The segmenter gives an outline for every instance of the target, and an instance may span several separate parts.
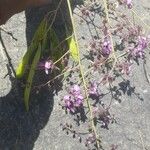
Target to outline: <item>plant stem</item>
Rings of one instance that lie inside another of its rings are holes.
[[[81,75],[84,87],[85,93],[85,97],[87,104],[90,114],[91,123],[92,129],[95,135],[96,139],[96,143],[98,150],[100,147],[100,141],[97,139],[99,139],[97,133],[94,123],[92,109],[91,105],[89,101],[87,89],[87,87],[84,75],[83,67],[81,62],[81,58],[79,49],[79,45],[77,41],[77,36],[75,31],[75,27],[74,20],[71,7],[70,0],[67,0],[67,2],[69,10],[72,23],[72,24],[74,35],[76,42],[78,57],[78,61]]]
[[[109,29],[111,27],[110,20],[109,21],[108,7],[108,3],[107,5],[108,1],[107,0],[103,0],[104,6],[105,7],[106,19],[109,26]],[[115,62],[117,62],[117,58],[115,54],[114,46],[111,32],[110,33],[110,29],[109,30],[108,28],[108,33],[110,37],[110,42],[111,42],[113,57],[114,55]]]

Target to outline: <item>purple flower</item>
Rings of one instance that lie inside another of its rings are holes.
[[[54,65],[52,61],[50,60],[42,62],[41,61],[38,65],[38,66],[40,69],[44,69],[46,74],[49,74],[49,70],[52,70],[54,67]]]
[[[77,96],[80,95],[81,91],[79,86],[77,85],[73,85],[75,86],[71,87],[70,92],[73,96]]]
[[[132,57],[136,57],[143,58],[144,56],[144,49],[147,48],[147,47],[149,43],[148,38],[142,36],[138,36],[137,43],[135,47],[133,48],[129,48],[129,50],[131,54]]]
[[[124,2],[128,7],[130,10],[132,7],[132,0],[125,0]]]
[[[52,61],[50,60],[45,62],[45,67],[44,65],[45,69],[45,73],[48,74],[50,69],[53,69],[54,66]]]
[[[75,101],[74,102],[76,107],[79,107],[83,105],[83,99],[84,99],[82,95],[78,95],[75,99]]]
[[[71,101],[71,96],[67,95],[65,96],[64,97],[65,105],[66,109],[70,111],[70,112],[74,112],[74,104],[72,100]]]
[[[108,82],[108,83],[112,83],[115,79],[113,76],[106,74],[105,74],[103,78],[102,78],[100,82],[103,86],[104,85]]]
[[[107,128],[108,130],[108,126],[109,124],[111,119],[112,119],[108,110],[108,109],[103,108],[105,107],[93,107],[93,114],[94,118],[98,120],[102,123],[102,127]]]
[[[65,95],[64,98],[65,101],[69,101],[71,98],[71,96],[67,95]]]
[[[120,72],[123,74],[129,75],[131,70],[131,65],[133,64],[128,62],[124,62],[120,64],[116,67],[118,67]]]
[[[142,58],[144,57],[144,53],[143,49],[139,48],[141,47],[137,47],[133,49],[131,54],[132,54],[133,57],[137,57]]]
[[[98,90],[98,86],[96,82],[90,82],[89,91],[89,95],[91,96],[95,95],[93,96],[98,96],[99,95]]]
[[[141,49],[145,49],[148,45],[148,41],[146,37],[140,36],[138,38],[138,47]]]
[[[75,86],[72,86],[70,90],[68,95],[64,96],[64,97],[63,99],[65,104],[64,104],[66,109],[73,113],[75,113],[75,111],[79,108],[83,106],[83,103],[84,97],[82,96],[80,87],[77,85],[73,85]]]
[[[107,56],[111,53],[112,49],[110,41],[109,42],[108,38],[105,38],[102,44],[102,54],[105,56]]]

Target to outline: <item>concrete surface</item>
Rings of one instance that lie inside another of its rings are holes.
[[[17,41],[3,31],[1,33],[6,49],[9,55],[9,60],[5,57],[3,52],[0,53],[0,125],[0,150],[72,150],[85,150],[84,143],[80,144],[77,139],[73,139],[71,135],[67,135],[62,130],[60,126],[61,122],[70,121],[70,117],[65,115],[58,103],[64,94],[64,90],[60,90],[56,95],[54,88],[49,89],[45,88],[41,91],[41,94],[33,95],[30,111],[27,113],[24,108],[21,89],[14,77],[12,66],[14,69],[18,65],[19,61],[25,52],[31,40],[36,27],[48,8],[40,8],[38,12],[37,9],[28,10],[25,14],[25,11],[12,17],[3,28],[13,34]],[[123,95],[121,104],[115,101],[114,100],[110,112],[115,115],[117,122],[109,126],[109,130],[103,129],[99,127],[98,130],[102,138],[102,144],[105,150],[110,150],[111,143],[112,144],[118,145],[118,150],[150,150],[150,85],[145,78],[143,66],[142,64],[134,69],[131,78],[131,86],[135,87],[136,93],[140,93],[141,100],[134,92],[131,96]],[[136,4],[136,9],[140,15],[147,14],[145,15],[150,16],[150,4],[149,0],[145,0],[142,2],[137,0],[133,2]],[[79,19],[76,15],[74,15],[79,38],[86,33],[86,39],[80,42],[81,48],[87,42],[90,37],[90,33],[87,32],[87,28],[86,24],[78,25]],[[150,67],[149,50],[147,50],[147,64],[146,66],[148,74],[150,74]],[[149,17],[143,19],[148,23],[150,23]],[[61,28],[61,24],[57,23],[58,28]],[[109,96],[104,99],[109,99]]]

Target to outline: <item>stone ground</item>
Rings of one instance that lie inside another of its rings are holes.
[[[12,17],[3,28],[12,33],[15,39],[14,39],[9,35],[2,31],[1,34],[8,56],[6,57],[1,44],[0,47],[0,116],[0,150],[72,150],[82,150],[86,149],[83,144],[78,144],[80,143],[69,135],[68,136],[61,130],[60,123],[65,121],[66,117],[64,113],[63,114],[58,103],[63,94],[63,90],[57,94],[53,95],[53,88],[49,92],[45,89],[37,96],[32,100],[32,105],[29,112],[25,112],[20,87],[16,83],[12,69],[18,65],[19,61],[25,52],[31,40],[37,25],[49,7],[48,5],[47,8],[34,9],[23,12]],[[113,102],[111,111],[116,117],[117,123],[110,125],[109,130],[99,128],[100,136],[101,134],[104,149],[109,150],[112,143],[118,145],[118,150],[150,150],[150,85],[145,78],[144,73],[143,65],[141,65],[135,69],[131,79],[132,86],[136,86],[136,92],[140,93],[141,101],[135,93],[130,96],[124,95],[121,103]],[[135,3],[137,12],[142,16],[148,16],[143,19],[148,23],[150,23],[149,17],[150,15],[150,4],[149,0],[140,1],[136,0]],[[79,36],[86,32],[88,38],[89,34],[85,26],[79,26],[76,24]],[[147,56],[147,72],[150,76],[150,60]],[[61,29],[61,23],[57,23],[56,26]],[[76,23],[78,19],[75,15]]]

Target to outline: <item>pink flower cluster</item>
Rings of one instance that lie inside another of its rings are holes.
[[[90,82],[89,89],[89,96],[99,96],[98,85],[96,82]]]
[[[144,56],[144,49],[148,47],[149,41],[147,37],[142,36],[138,36],[137,42],[135,47],[133,48],[129,48],[130,53],[132,57],[137,58],[143,58]]]
[[[93,114],[94,118],[98,120],[102,123],[102,127],[107,128],[108,130],[108,126],[111,120],[112,119],[108,110],[108,109],[103,108],[105,107],[94,107],[93,110]]]
[[[82,107],[83,106],[83,102],[84,98],[82,95],[80,87],[77,85],[75,85],[71,87],[68,95],[65,95],[63,99],[65,104],[65,108],[70,112],[75,113],[75,112],[77,109]]]
[[[130,74],[132,63],[125,61],[127,62],[123,62],[117,65],[117,67],[120,73],[121,72],[122,74],[129,75]]]
[[[111,43],[109,39],[107,38],[105,38],[102,44],[102,54],[105,56],[107,56],[111,53],[112,49]]]
[[[101,56],[102,54],[104,57],[108,57],[110,54],[112,50],[111,42],[110,42],[109,38],[105,37],[102,41],[100,40],[94,40],[91,42],[90,43],[90,53],[91,51],[94,55],[95,54],[99,55],[99,53],[99,51]]]
[[[124,2],[130,10],[132,7],[132,0],[124,0]]]
[[[46,74],[48,74],[50,73],[48,72],[54,68],[54,64],[53,64],[52,60],[48,60],[48,61],[39,62],[38,66],[40,69],[44,69]]]

